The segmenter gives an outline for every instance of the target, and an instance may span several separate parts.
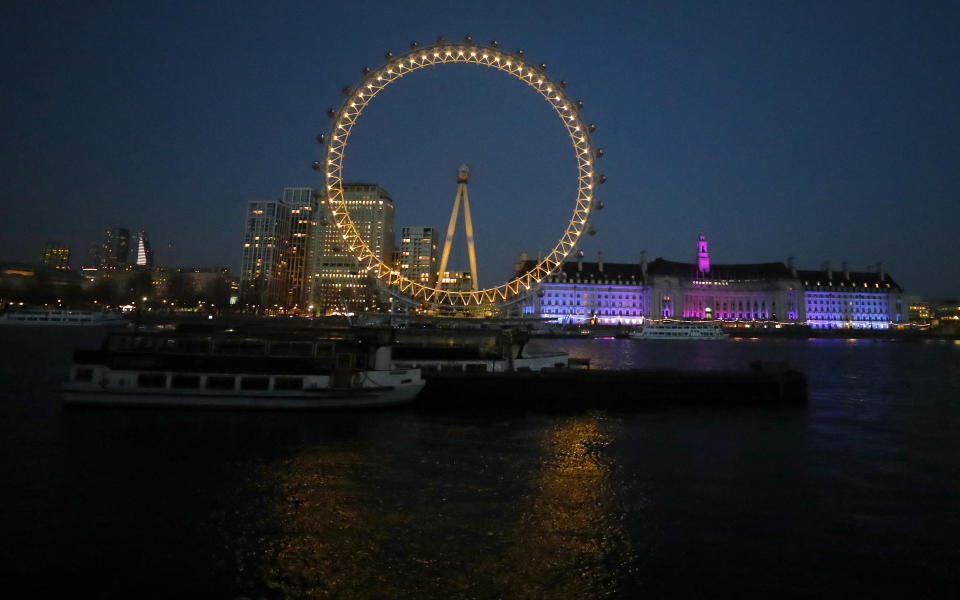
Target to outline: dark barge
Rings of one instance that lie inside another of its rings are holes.
[[[775,407],[804,406],[807,400],[807,380],[805,375],[784,365],[755,363],[748,371],[618,370],[544,369],[537,372],[482,373],[460,372],[423,372],[427,383],[415,401],[418,407],[433,409],[454,408],[518,408],[538,410],[608,408],[626,409],[689,406],[717,408],[738,407]]]

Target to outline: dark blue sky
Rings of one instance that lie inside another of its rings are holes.
[[[321,154],[313,136],[327,128],[326,108],[340,103],[342,86],[359,82],[362,65],[379,66],[385,51],[403,52],[410,40],[459,39],[468,32],[479,42],[498,38],[505,49],[522,48],[585,102],[585,118],[598,124],[596,143],[608,151],[600,169],[610,177],[601,194],[608,207],[594,221],[599,231],[583,245],[590,260],[601,250],[609,261],[636,261],[642,248],[652,256],[693,261],[696,233],[706,232],[715,262],[760,262],[794,257],[802,268],[846,260],[857,270],[879,260],[911,293],[960,296],[956,235],[960,214],[960,4],[855,2],[658,3],[337,3],[25,3],[6,8],[0,26],[1,180],[0,260],[33,260],[46,238],[68,241],[80,256],[110,223],[148,229],[161,264],[239,264],[244,202],[277,197],[284,186],[321,184],[309,165]],[[397,205],[397,224],[445,225],[455,192],[455,167],[468,162],[482,284],[499,283],[521,249],[535,254],[552,246],[573,208],[574,158],[556,117],[533,92],[504,74],[461,65],[418,72],[394,84],[372,103],[355,130],[345,165],[346,179],[379,182],[391,192]]]

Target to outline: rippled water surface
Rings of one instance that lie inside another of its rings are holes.
[[[96,332],[4,329],[0,351],[0,572],[7,588],[38,596],[58,592],[109,597],[558,598],[741,596],[795,597],[830,596],[957,597],[960,586],[960,344],[830,340],[663,342],[623,340],[538,340],[534,347],[564,349],[597,367],[744,368],[754,359],[786,360],[810,377],[810,404],[800,409],[598,411],[589,409],[565,413],[422,413],[412,408],[345,413],[291,413],[63,408],[55,391],[75,346],[97,344]]]

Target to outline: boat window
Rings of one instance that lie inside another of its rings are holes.
[[[222,390],[233,390],[235,385],[235,378],[232,376],[208,376],[206,384],[207,389]]]
[[[175,338],[165,338],[159,343],[158,347],[158,351],[165,352],[177,352],[179,348],[178,340]]]
[[[148,337],[135,337],[133,346],[134,349],[143,350],[152,350],[156,345],[156,338]]]
[[[313,344],[310,342],[291,342],[290,354],[294,356],[309,357],[313,355]]]
[[[146,373],[140,373],[137,378],[137,387],[148,388],[161,388],[166,386],[166,374]]]
[[[274,390],[284,390],[286,391],[303,390],[303,378],[299,377],[276,377],[274,380]]]
[[[266,350],[265,342],[258,340],[220,340],[216,342],[215,354],[219,354],[235,356],[242,355],[264,355]]]
[[[210,348],[210,338],[185,338],[178,341],[179,350],[183,353],[190,354],[205,354],[209,352]]]
[[[317,344],[316,351],[316,358],[332,358],[334,354],[334,348],[333,344]]]
[[[269,390],[269,377],[242,377],[240,387],[241,390]]]
[[[274,342],[270,344],[269,354],[273,356],[286,356],[309,357],[313,355],[313,344],[310,342]]]
[[[272,342],[269,347],[268,354],[272,356],[285,356],[289,355],[290,349],[289,350],[290,344],[289,342]]]
[[[76,370],[75,380],[82,382],[88,382],[92,381],[93,373],[93,369],[87,368],[81,368]]]
[[[171,388],[179,389],[198,388],[200,387],[200,377],[197,375],[174,375],[171,379]]]

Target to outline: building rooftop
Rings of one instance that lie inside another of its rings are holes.
[[[595,262],[579,262],[574,260],[565,262],[555,276],[563,274],[569,279],[594,280],[615,280],[619,279],[631,281],[643,281],[642,270],[639,263],[612,263],[604,261],[601,268],[601,263]],[[528,260],[520,263],[520,273],[528,271],[536,265],[538,261]]]
[[[902,291],[900,287],[889,275],[876,272],[849,272],[849,280],[844,280],[844,271],[832,270],[832,280],[825,270],[796,270],[796,276],[784,262],[736,264],[712,264],[708,273],[700,275],[696,263],[679,262],[658,258],[647,264],[647,276],[670,276],[689,279],[728,281],[757,281],[779,279],[799,280],[806,287],[816,286],[818,281],[825,286],[831,281],[840,287],[861,287],[865,283],[870,288],[885,287],[888,282],[890,287]],[[584,262],[573,260],[565,262],[554,277],[565,275],[567,280],[596,281],[615,281],[644,282],[643,271],[640,263]],[[538,261],[528,260],[519,264],[518,274],[528,271],[536,265]]]
[[[711,264],[709,272],[700,276],[697,263],[672,262],[662,258],[658,258],[648,264],[648,274],[653,275],[683,277],[693,279],[699,277],[708,280],[756,280],[786,278],[792,278],[791,272],[788,266],[781,262],[736,264]]]
[[[826,286],[831,282],[842,287],[861,287],[864,283],[868,287],[876,289],[878,285],[886,289],[886,284],[890,284],[890,287],[902,291],[901,287],[887,274],[873,271],[850,271],[846,273],[840,269],[829,272],[825,270],[797,270],[797,278],[801,280],[805,287],[816,287],[819,283]]]

